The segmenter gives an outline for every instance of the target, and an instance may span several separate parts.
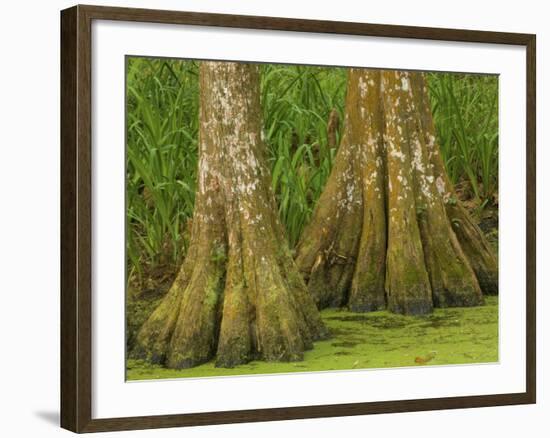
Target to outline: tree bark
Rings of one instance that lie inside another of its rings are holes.
[[[303,351],[312,348],[312,341],[328,336],[315,305],[293,261],[278,219],[261,134],[259,75],[257,65],[221,62],[202,62],[200,69],[199,181],[189,251],[174,284],[138,334],[135,355],[172,368],[192,367],[215,358],[216,366],[231,367],[256,359],[271,361],[293,361],[303,359]]]
[[[296,261],[319,307],[347,305],[353,311],[369,311],[387,308],[397,313],[412,314],[428,314],[434,307],[479,305],[482,301],[480,283],[484,286],[486,277],[493,278],[486,267],[496,265],[490,250],[482,252],[479,248],[488,249],[485,239],[459,204],[450,202],[446,193],[452,190],[444,169],[435,139],[435,134],[422,73],[349,69],[344,134],[329,180],[297,248]],[[468,225],[469,236],[458,238],[451,224],[458,216]],[[441,178],[445,178],[445,191],[441,191]],[[470,250],[475,244],[477,251]]]

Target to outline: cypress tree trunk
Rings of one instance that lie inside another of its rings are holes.
[[[302,359],[304,350],[312,348],[312,341],[328,335],[316,307],[293,261],[277,216],[261,134],[258,66],[223,62],[202,62],[200,69],[199,183],[196,197],[191,240],[187,256],[173,285],[161,303],[140,330],[134,355],[174,368],[187,368],[203,363],[215,357],[216,366],[231,367],[256,359],[271,361],[293,361]]]
[[[393,71],[371,71],[363,69],[349,69],[344,135],[329,180],[297,248],[297,263],[320,307],[348,305],[353,311],[368,311],[386,308],[403,314],[426,314],[436,307],[479,305],[482,301],[480,283],[488,293],[497,287],[496,263],[483,236],[454,197],[439,154],[422,74]],[[465,222],[459,231],[451,226],[458,220]]]

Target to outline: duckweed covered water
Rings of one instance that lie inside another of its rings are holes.
[[[332,337],[328,340],[316,342],[313,349],[305,353],[304,360],[300,362],[282,363],[255,361],[230,369],[214,367],[214,361],[186,370],[174,370],[136,360],[127,360],[127,380],[135,380],[263,374],[399,367],[497,362],[498,358],[498,297],[486,297],[485,306],[469,308],[436,309],[431,315],[419,317],[397,315],[384,311],[365,313],[355,313],[343,310],[331,309],[321,311],[323,319],[332,332]]]

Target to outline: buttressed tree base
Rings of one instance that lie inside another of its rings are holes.
[[[248,64],[221,62],[202,62],[200,69],[199,179],[189,250],[178,276],[168,293],[140,330],[134,355],[173,368],[187,368],[215,359],[217,366],[231,367],[256,359],[271,361],[287,361],[302,360],[304,350],[312,348],[314,341],[328,335],[316,307],[293,260],[278,218],[261,133],[261,120],[258,66]]]
[[[347,306],[354,311],[372,311],[386,308],[394,312],[413,315],[430,313],[434,307],[473,306],[483,303],[483,293],[494,294],[498,292],[497,262],[484,236],[458,201],[445,170],[438,146],[423,73],[401,71],[380,71],[351,68],[348,74],[348,87],[345,109],[344,133],[330,177],[318,202],[311,221],[305,230],[298,246],[296,260],[319,307]]]

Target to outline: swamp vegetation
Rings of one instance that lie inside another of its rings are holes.
[[[128,379],[141,379],[489,362],[498,360],[498,298],[496,260],[498,233],[498,79],[494,76],[433,73],[429,74],[320,67],[218,63],[130,58],[127,67],[127,201],[127,323]],[[394,226],[398,216],[408,228]]]

